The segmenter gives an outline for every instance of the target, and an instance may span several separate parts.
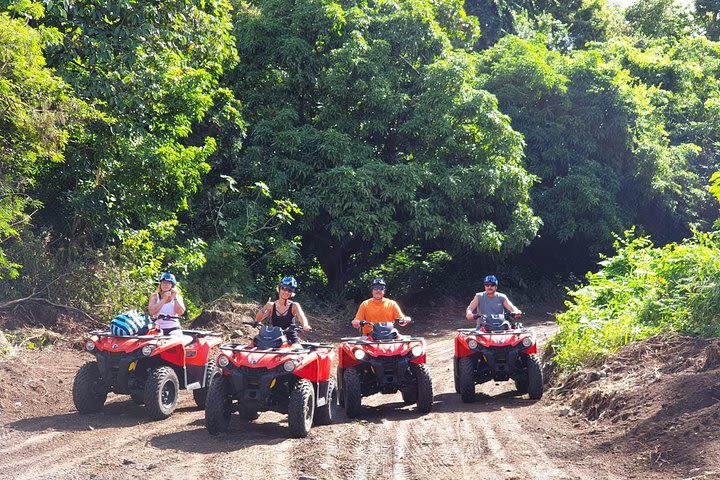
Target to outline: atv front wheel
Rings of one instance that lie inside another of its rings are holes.
[[[228,431],[231,418],[232,410],[232,400],[229,394],[229,387],[228,383],[222,375],[218,374],[211,382],[208,391],[205,409],[205,425],[209,433],[213,435]]]
[[[431,376],[429,366],[426,364],[417,364],[416,366],[417,386],[417,409],[422,413],[427,413],[431,411],[433,402],[433,390]]]
[[[361,382],[359,374],[357,370],[353,368],[344,370],[344,400],[346,415],[351,418],[357,417],[360,413],[361,409]]]
[[[477,360],[470,356],[459,358],[459,379],[460,393],[463,403],[471,403],[475,401],[475,382],[474,373]]]
[[[328,386],[326,399],[326,403],[322,406],[316,407],[315,418],[314,420],[316,425],[328,425],[333,423],[336,414],[338,394],[336,387],[335,379],[331,377],[328,382]]]
[[[78,371],[75,377],[72,390],[73,401],[78,412],[82,414],[89,413],[97,413],[102,409],[107,397],[107,390],[102,380],[97,362],[91,361],[83,365]]]
[[[417,403],[418,399],[418,386],[412,386],[401,389],[401,393],[402,397],[404,403],[409,405]]]
[[[532,354],[527,356],[528,386],[527,390],[530,400],[537,400],[541,398],[543,394],[544,385],[542,371],[540,361],[537,355]]]
[[[309,380],[303,379],[299,379],[296,383],[290,395],[288,407],[288,425],[291,436],[295,438],[303,438],[307,436],[311,428],[313,422],[315,406],[315,400],[313,384]]]
[[[204,387],[197,389],[193,390],[193,397],[196,404],[201,410],[205,408],[206,404],[207,395],[209,388],[211,382],[216,373],[215,360],[209,360],[207,364],[205,383]]]
[[[145,389],[145,405],[149,418],[153,420],[160,420],[168,418],[174,411],[177,404],[179,393],[179,382],[175,372],[171,367],[163,366],[152,370],[146,382]]]

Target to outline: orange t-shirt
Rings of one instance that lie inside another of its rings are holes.
[[[405,317],[399,306],[395,301],[383,298],[379,301],[372,298],[362,302],[359,308],[355,318],[359,320],[363,320],[372,323],[392,322],[397,319]],[[365,325],[362,331],[364,335],[372,331],[372,327]]]

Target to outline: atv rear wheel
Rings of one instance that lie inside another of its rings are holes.
[[[361,409],[361,383],[359,374],[357,370],[353,368],[344,370],[344,400],[346,415],[351,418],[357,417],[360,413]]]
[[[290,395],[288,407],[288,425],[291,436],[295,438],[303,438],[307,436],[312,426],[315,408],[315,398],[313,385],[309,380],[303,379],[299,379],[296,383]]]
[[[336,386],[335,379],[331,377],[328,382],[328,387],[326,399],[326,403],[322,406],[316,407],[315,416],[314,420],[316,425],[328,425],[333,423],[336,414],[338,393]]]
[[[470,356],[459,358],[459,379],[460,393],[463,403],[471,403],[475,401],[475,382],[474,373],[477,360]]]
[[[107,397],[107,390],[102,380],[97,362],[91,361],[84,364],[78,371],[75,377],[72,390],[73,401],[78,412],[82,414],[99,412],[102,409]]]
[[[528,385],[527,390],[530,400],[537,400],[541,398],[543,394],[544,385],[542,371],[540,361],[537,355],[532,354],[527,356]]]
[[[417,378],[417,409],[422,413],[427,413],[431,411],[433,402],[433,389],[429,366],[426,364],[415,364],[415,371]]]
[[[204,409],[206,405],[206,401],[210,383],[211,383],[213,378],[216,373],[215,360],[209,360],[207,364],[206,376],[205,381],[205,386],[201,388],[193,390],[193,397],[196,404],[200,409]]]
[[[209,433],[213,435],[222,432],[226,432],[229,428],[232,411],[232,400],[229,394],[229,385],[225,378],[218,373],[209,385],[205,409],[205,425]]]
[[[152,370],[146,382],[144,396],[145,394],[145,405],[149,418],[153,420],[161,420],[167,418],[172,415],[177,404],[179,393],[179,382],[175,372],[171,367],[163,366]]]

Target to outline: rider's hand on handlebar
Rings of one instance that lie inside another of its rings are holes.
[[[471,313],[466,313],[466,319],[472,321],[476,319],[476,318],[475,314]]]
[[[412,323],[412,321],[411,317],[407,316],[406,317],[399,319],[399,325],[402,326],[406,326]]]
[[[302,331],[308,332],[312,330],[312,329],[307,323],[306,325],[303,325],[302,329],[304,330]]]
[[[359,328],[360,326],[360,320],[356,319],[353,319],[351,323],[353,328]]]

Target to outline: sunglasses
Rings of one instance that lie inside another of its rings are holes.
[[[280,287],[280,290],[283,291],[289,292],[293,292],[293,289],[292,288],[284,287]]]
[[[486,287],[490,286],[492,287],[496,287],[496,284],[490,283],[485,283],[484,286]]]
[[[375,287],[372,287],[372,290],[383,291],[385,290],[385,287],[379,286]]]

